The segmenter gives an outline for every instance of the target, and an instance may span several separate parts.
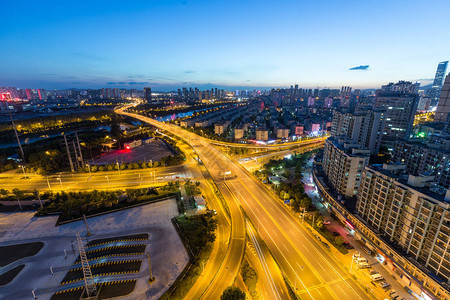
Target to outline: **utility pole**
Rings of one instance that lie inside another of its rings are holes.
[[[39,191],[36,190],[36,192],[38,199],[40,203],[41,208],[43,208],[43,206],[40,196]]]
[[[75,155],[77,164],[77,169],[80,168],[80,160],[77,149],[75,142],[76,141],[72,141]]]
[[[77,232],[77,239],[79,251],[80,259],[82,264],[82,268],[84,277],[85,287],[85,292],[83,296],[82,294],[82,298],[87,299],[97,299],[98,295],[97,294],[97,290],[95,282],[93,278],[92,274],[87,257],[79,232]]]
[[[65,134],[63,134],[66,148],[69,161],[71,169],[72,174],[74,171],[74,167],[70,152],[68,145],[67,139]]]
[[[77,142],[80,156],[81,161],[81,165],[83,165],[83,157],[80,144],[79,139],[77,132],[75,132]]]
[[[16,137],[21,154],[23,161],[24,164],[25,162],[25,157],[23,149],[21,145],[21,144],[16,127],[16,126],[12,117],[12,115],[10,112],[10,117],[14,132],[15,132]]]
[[[86,235],[89,236],[91,235],[91,233],[88,226],[87,220],[85,214],[83,214],[83,219],[86,227],[87,233]]]

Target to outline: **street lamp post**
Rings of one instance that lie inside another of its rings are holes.
[[[49,181],[48,176],[46,176],[47,183],[50,191],[51,191],[51,187]]]
[[[61,175],[59,175],[58,179],[60,183],[61,189],[62,190],[63,190],[62,179],[61,180]]]
[[[298,271],[303,270],[304,267],[303,266],[301,267],[300,268],[295,274],[296,275],[295,278],[295,290],[297,290],[296,284],[297,284]]]
[[[110,183],[109,178],[106,174],[105,177],[107,179],[108,185],[109,187]]]
[[[87,166],[89,171],[89,175],[91,176],[91,172],[90,165],[88,164],[85,165]]]

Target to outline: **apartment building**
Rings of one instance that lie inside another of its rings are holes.
[[[363,170],[368,165],[370,156],[370,150],[362,148],[360,148],[358,144],[353,144],[347,140],[331,137],[326,140],[325,145],[323,159],[323,168],[330,182],[335,190],[340,194],[347,197],[351,197],[356,196],[360,183]]]
[[[407,258],[420,264],[432,273],[449,282],[450,272],[450,191],[430,188],[428,183],[433,180],[434,176],[403,175],[401,171],[405,170],[405,165],[388,165],[384,164],[383,167],[370,166],[365,168],[361,182],[357,200],[357,211],[359,216],[373,229],[405,252]]]

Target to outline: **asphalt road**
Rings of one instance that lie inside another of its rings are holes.
[[[301,226],[295,216],[282,204],[272,196],[270,192],[239,164],[212,146],[209,141],[193,134],[189,133],[174,125],[162,123],[146,117],[128,113],[119,112],[164,129],[185,139],[192,145],[215,180],[223,182],[218,186],[225,192],[224,185],[228,187],[229,193],[223,192],[230,208],[232,219],[232,224],[237,221],[232,218],[238,211],[232,207],[240,205],[254,224],[258,224],[259,233],[267,245],[283,272],[288,278],[302,299],[365,299],[369,298],[345,269],[332,256],[305,228]],[[222,269],[230,270],[229,260],[225,260]],[[237,274],[238,267],[236,271],[224,276],[224,283],[226,283],[225,276]],[[236,232],[232,232],[232,236],[236,238]],[[242,232],[246,231],[242,223]],[[223,284],[222,289],[229,285]],[[235,257],[231,262],[237,262]],[[231,176],[226,174],[231,171]]]
[[[45,176],[26,173],[4,173],[0,175],[0,187],[11,191],[15,188],[31,191],[35,189],[39,191],[45,191],[49,190],[56,191],[91,190],[95,189],[100,190],[114,189],[144,186],[149,185],[162,184],[169,181],[182,180],[186,177],[185,175],[186,169],[183,164],[178,166],[164,167],[142,169],[101,172],[83,173],[76,173],[74,174],[66,173],[58,175]],[[25,179],[22,177],[29,177]]]

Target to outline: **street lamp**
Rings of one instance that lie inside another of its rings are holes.
[[[85,165],[87,166],[89,171],[89,175],[91,176],[91,172],[90,165],[88,164]]]
[[[295,273],[295,290],[297,290],[296,286],[297,282],[298,275],[298,271],[303,270],[304,266],[301,266],[299,270],[296,272]]]
[[[61,189],[62,190],[63,190],[62,179],[61,180],[61,175],[59,175],[58,179],[60,183]]]
[[[109,178],[106,174],[105,177],[107,179],[108,185],[109,187],[110,183]]]

